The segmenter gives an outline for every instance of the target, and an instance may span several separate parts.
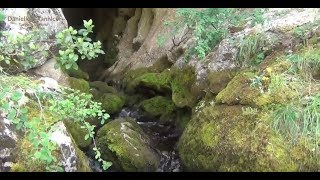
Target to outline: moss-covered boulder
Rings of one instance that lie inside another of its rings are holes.
[[[210,72],[209,71],[207,80],[208,82],[208,88],[209,92],[214,93],[212,94],[217,94],[227,86],[227,85],[232,79],[235,76],[236,72],[234,71],[230,71],[224,70],[226,71],[220,71]]]
[[[154,117],[161,116],[160,119],[169,118],[172,114],[176,108],[174,104],[171,99],[166,97],[161,96],[158,96],[142,101],[142,107],[146,112],[147,115],[151,117]]]
[[[50,138],[57,145],[55,150],[51,152],[54,157],[58,160],[50,164],[53,166],[60,166],[64,171],[69,172],[90,172],[92,171],[89,165],[89,161],[85,154],[76,146],[76,142],[70,135],[67,131],[66,128],[62,122],[59,122],[54,125],[55,126],[55,130]],[[15,150],[13,153],[14,159],[14,163],[10,171],[15,172],[37,172],[54,171],[54,169],[49,170],[48,166],[45,162],[35,158],[29,158],[34,157],[37,150],[27,137],[19,139]],[[58,165],[58,162],[62,162],[63,166]]]
[[[87,72],[85,72],[79,68],[77,70],[73,68],[71,68],[67,70],[67,69],[62,70],[67,73],[70,77],[72,77],[80,79],[89,80],[89,76]]]
[[[221,91],[216,97],[216,102],[231,105],[241,104],[244,105],[255,105],[255,99],[261,94],[259,89],[251,86],[251,79],[254,78],[255,74],[250,72],[239,72],[228,84],[226,88]]]
[[[109,93],[105,93],[95,99],[97,100],[97,101],[102,103],[102,108],[106,110],[107,113],[113,114],[119,112],[124,105],[125,103],[125,98],[121,96],[115,94]]]
[[[124,76],[123,81],[125,85],[129,84],[131,82],[135,79],[147,73],[160,73],[168,68],[172,66],[172,62],[168,61],[168,59],[165,55],[164,57],[159,58],[153,65],[149,67],[145,67],[136,69],[132,69],[126,72],[126,73]]]
[[[97,133],[97,145],[101,150],[102,157],[106,160],[112,161],[113,165],[127,172],[134,172],[138,171],[142,172],[151,171],[156,171],[159,165],[160,161],[158,154],[150,147],[150,142],[147,136],[139,126],[133,119],[127,118],[125,119],[121,118],[112,121],[103,126]]]
[[[89,82],[90,87],[95,88],[102,93],[117,93],[117,91],[114,87],[110,86],[106,83],[101,81],[95,81],[93,82]]]
[[[195,73],[193,68],[191,67],[185,67],[187,68],[179,69],[177,68],[171,69],[173,79],[171,84],[172,92],[172,99],[175,105],[180,108],[185,107],[189,107],[191,108],[196,104],[197,100],[195,95],[191,93],[190,89],[195,82]]]
[[[147,73],[140,76],[135,79],[127,85],[127,90],[128,92],[132,92],[138,87],[147,88],[152,89],[158,92],[165,92],[169,93],[171,90],[171,85],[170,83],[171,79],[171,75],[170,71],[165,71],[161,73]]]
[[[284,69],[289,67],[287,63],[274,63],[268,67],[261,73],[255,73],[247,71],[240,71],[228,84],[226,88],[219,92],[215,99],[217,104],[238,105],[236,104],[247,105],[257,107],[261,107],[270,104],[285,104],[297,96],[296,87],[297,89],[297,84],[293,82],[287,81],[286,75],[282,74],[281,72],[285,71]],[[254,85],[253,80],[256,84]]]
[[[184,166],[187,171],[313,171],[319,169],[319,165],[316,164],[316,161],[312,155],[312,149],[307,147],[300,143],[292,145],[280,135],[273,131],[270,125],[271,117],[268,111],[249,114],[244,114],[242,110],[243,106],[231,106],[221,105],[219,106],[208,106],[195,115],[188,124],[178,143],[178,149],[181,160]]]
[[[89,93],[90,88],[89,84],[86,80],[82,79],[72,78],[74,77],[69,77],[68,80],[70,87],[74,89],[78,90],[83,93]]]
[[[87,133],[88,133],[86,129],[81,128],[80,124],[77,123],[72,121],[66,120],[64,123],[68,131],[72,136],[75,142],[78,146],[80,149],[84,149],[88,147],[92,142],[92,139],[90,138],[86,140],[84,138]]]

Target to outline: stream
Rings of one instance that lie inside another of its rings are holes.
[[[155,148],[155,150],[159,153],[160,157],[160,165],[156,172],[181,172],[182,168],[175,145],[178,140],[180,135],[173,126],[169,125],[165,125],[158,123],[158,119],[153,119],[147,118],[142,115],[143,114],[142,110],[135,108],[124,107],[119,114],[114,117],[119,118],[129,117],[134,118],[143,130],[149,137],[151,140],[151,146]],[[87,156],[89,156],[89,160],[90,166],[93,172],[104,172],[100,167],[99,163],[96,161],[87,153]],[[105,172],[115,172],[120,171],[115,169],[111,168]]]

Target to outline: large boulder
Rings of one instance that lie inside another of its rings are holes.
[[[25,129],[18,130],[12,122],[7,119],[8,114],[0,111],[0,171],[48,171],[44,163],[32,157],[33,157],[36,150],[31,143],[25,133]],[[50,112],[48,110],[42,109],[42,115],[43,121],[37,124],[37,128],[40,130],[48,126],[51,130],[51,134],[48,138],[56,145],[56,149],[52,152],[53,156],[58,160],[50,165],[58,165],[59,162],[65,172],[86,171],[91,171],[87,157],[84,154],[78,147],[62,121],[61,121]],[[40,108],[36,97],[34,97],[34,90],[28,89],[27,91],[21,90],[22,94],[22,100],[19,101],[19,105],[22,106],[28,110],[27,116],[28,120],[39,116]],[[44,82],[36,78],[31,82],[35,84],[39,83],[39,91],[54,91],[58,90],[56,86],[51,86],[54,84],[59,84],[52,79],[50,85],[48,79]],[[9,77],[13,80],[18,77]],[[43,122],[51,123],[45,125]],[[18,76],[21,80],[23,76]]]
[[[252,171],[315,171],[319,170],[319,165],[309,144],[305,144],[303,139],[300,140],[293,144],[284,139],[280,134],[273,130],[270,126],[272,119],[270,111],[258,111],[255,113],[244,113],[243,109],[247,107],[237,105],[233,106],[227,106],[223,105],[217,106],[212,105],[206,107],[198,113],[192,117],[181,137],[178,143],[178,147],[179,155],[184,166],[187,171]]]
[[[107,160],[112,161],[115,167],[119,168],[127,172],[137,172],[135,171],[144,172],[149,172],[156,171],[159,165],[160,161],[159,155],[155,151],[150,145],[150,141],[148,137],[134,120],[130,118],[121,118],[112,121],[103,126],[97,133],[97,145],[101,150],[102,157]]]

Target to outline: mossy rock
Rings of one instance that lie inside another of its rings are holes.
[[[142,101],[142,108],[145,110],[147,115],[151,117],[155,117],[160,116],[163,118],[169,117],[175,110],[176,108],[174,104],[171,99],[166,97],[161,96],[158,96]]]
[[[142,76],[142,75],[147,73],[151,73],[151,70],[147,68],[137,68],[139,69],[129,70],[129,71],[125,73],[123,80],[124,87],[125,85],[127,88],[128,89],[129,84],[133,81],[140,76]],[[129,88],[129,92],[131,90],[133,90]]]
[[[250,72],[239,72],[239,74],[234,77],[228,84],[226,88],[221,91],[216,97],[216,102],[230,105],[234,105],[238,104],[255,106],[255,102],[254,102],[257,97],[261,95],[260,90],[257,88],[251,86],[251,79],[254,78],[255,74]]]
[[[178,151],[183,165],[187,171],[216,171],[231,172],[235,171],[239,172],[248,171],[313,171],[319,168],[312,154],[311,148],[308,148],[300,143],[294,145],[283,139],[281,135],[273,131],[270,126],[272,119],[268,111],[261,111],[256,114],[250,115],[243,115],[242,110],[243,106],[231,106],[222,105],[218,106],[208,106],[193,116],[178,142]]]
[[[97,96],[97,101],[102,103],[101,107],[106,110],[107,113],[112,114],[119,112],[124,105],[125,103],[125,98],[121,96],[115,94],[109,93],[105,93],[98,97]]]
[[[217,94],[227,86],[227,85],[232,79],[235,76],[236,72],[234,71],[216,71],[214,72],[210,72],[209,71],[207,80],[208,82],[208,89],[211,93],[216,94]]]
[[[170,85],[171,78],[171,74],[169,71],[165,71],[161,73],[147,73],[140,76],[135,79],[127,85],[127,91],[129,92],[133,92],[139,87],[147,89],[152,89],[158,92],[164,92],[168,93],[171,92],[171,83]]]
[[[26,138],[22,138],[17,144],[16,152],[13,153],[17,154],[15,156],[15,163],[12,165],[11,172],[44,172],[49,171],[46,169],[47,165],[44,162],[37,159],[31,158],[30,157],[30,156],[34,156],[34,151],[32,151],[33,148],[31,142]],[[85,154],[77,147],[75,141],[74,141],[71,136],[72,142],[74,144],[75,152],[77,157],[76,162],[76,168],[77,168],[76,172],[92,172],[91,168],[89,166],[89,161]],[[53,151],[53,156],[55,156],[59,163],[60,159],[58,151]]]
[[[193,68],[191,67],[187,67],[182,69],[175,68],[171,69],[173,79],[171,84],[172,92],[172,99],[176,106],[181,108],[185,107],[189,107],[191,108],[196,104],[197,100],[194,94],[192,94],[190,90],[192,86],[195,82],[195,73]]]
[[[76,143],[80,149],[84,149],[88,147],[92,142],[92,139],[90,138],[86,140],[84,138],[87,133],[88,133],[86,129],[82,129],[80,125],[80,124],[77,123],[72,121],[66,120],[64,123],[68,131],[72,136]]]
[[[187,67],[182,69],[177,68],[167,69],[159,73],[144,73],[140,71],[139,73],[142,73],[142,75],[140,74],[127,84],[126,91],[130,93],[136,92],[140,89],[150,89],[162,94],[171,95],[172,93],[172,100],[176,106],[181,108],[188,107],[192,108],[196,104],[199,93],[201,90],[195,86],[195,73],[193,67]]]
[[[160,73],[172,66],[172,62],[168,61],[168,58],[165,56],[161,57],[150,67],[146,67],[130,70],[124,75],[123,81],[124,85],[130,87],[127,87],[127,91],[132,92],[133,88],[136,88],[134,87],[138,85],[136,84],[132,84],[133,81],[137,78],[145,74],[150,73]],[[136,81],[135,83],[137,83]]]
[[[106,83],[101,81],[95,81],[93,82],[89,82],[90,87],[95,88],[102,93],[117,93],[117,91],[114,87],[110,86]]]
[[[80,92],[85,93],[89,93],[90,88],[89,84],[86,80],[82,79],[72,78],[74,77],[69,77],[68,79],[70,87],[73,89],[79,90]]]
[[[253,106],[254,107],[261,107],[270,104],[285,104],[296,97],[298,95],[294,88],[295,87],[290,87],[288,82],[286,85],[282,85],[275,90],[269,90],[270,83],[263,85],[263,92],[258,88],[260,87],[255,87],[251,85],[252,81],[251,80],[257,75],[254,73],[246,71],[242,71],[237,74],[228,84],[226,88],[221,91],[215,98],[217,104],[237,105],[237,104]],[[278,76],[277,72],[283,71],[283,67],[277,66],[270,66],[274,68],[275,72],[271,76]],[[264,77],[270,81],[270,76],[266,73]]]
[[[79,68],[76,70],[72,68],[67,70],[66,69],[62,70],[65,72],[71,77],[77,78],[79,79],[83,79],[88,81],[89,80],[89,76],[88,73],[83,71]]]
[[[98,131],[97,136],[97,145],[101,150],[102,158],[109,161],[112,161],[114,166],[119,167],[124,171],[129,172],[145,172],[149,171],[154,172],[158,168],[160,161],[158,154],[150,147],[150,141],[147,136],[139,126],[133,119],[129,118],[124,119],[120,118],[110,122],[105,125]]]

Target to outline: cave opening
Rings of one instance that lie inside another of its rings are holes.
[[[88,73],[91,81],[96,81],[106,69],[112,66],[117,60],[119,51],[117,47],[120,38],[123,34],[125,30],[128,21],[135,13],[135,8],[62,8],[63,13],[68,23],[68,26],[72,26],[76,29],[80,29],[83,28],[83,20],[87,20],[92,19],[94,27],[93,32],[91,38],[95,41],[99,40],[102,44],[102,48],[106,54],[105,55],[101,55],[93,61],[79,61],[78,64],[81,70]]]

